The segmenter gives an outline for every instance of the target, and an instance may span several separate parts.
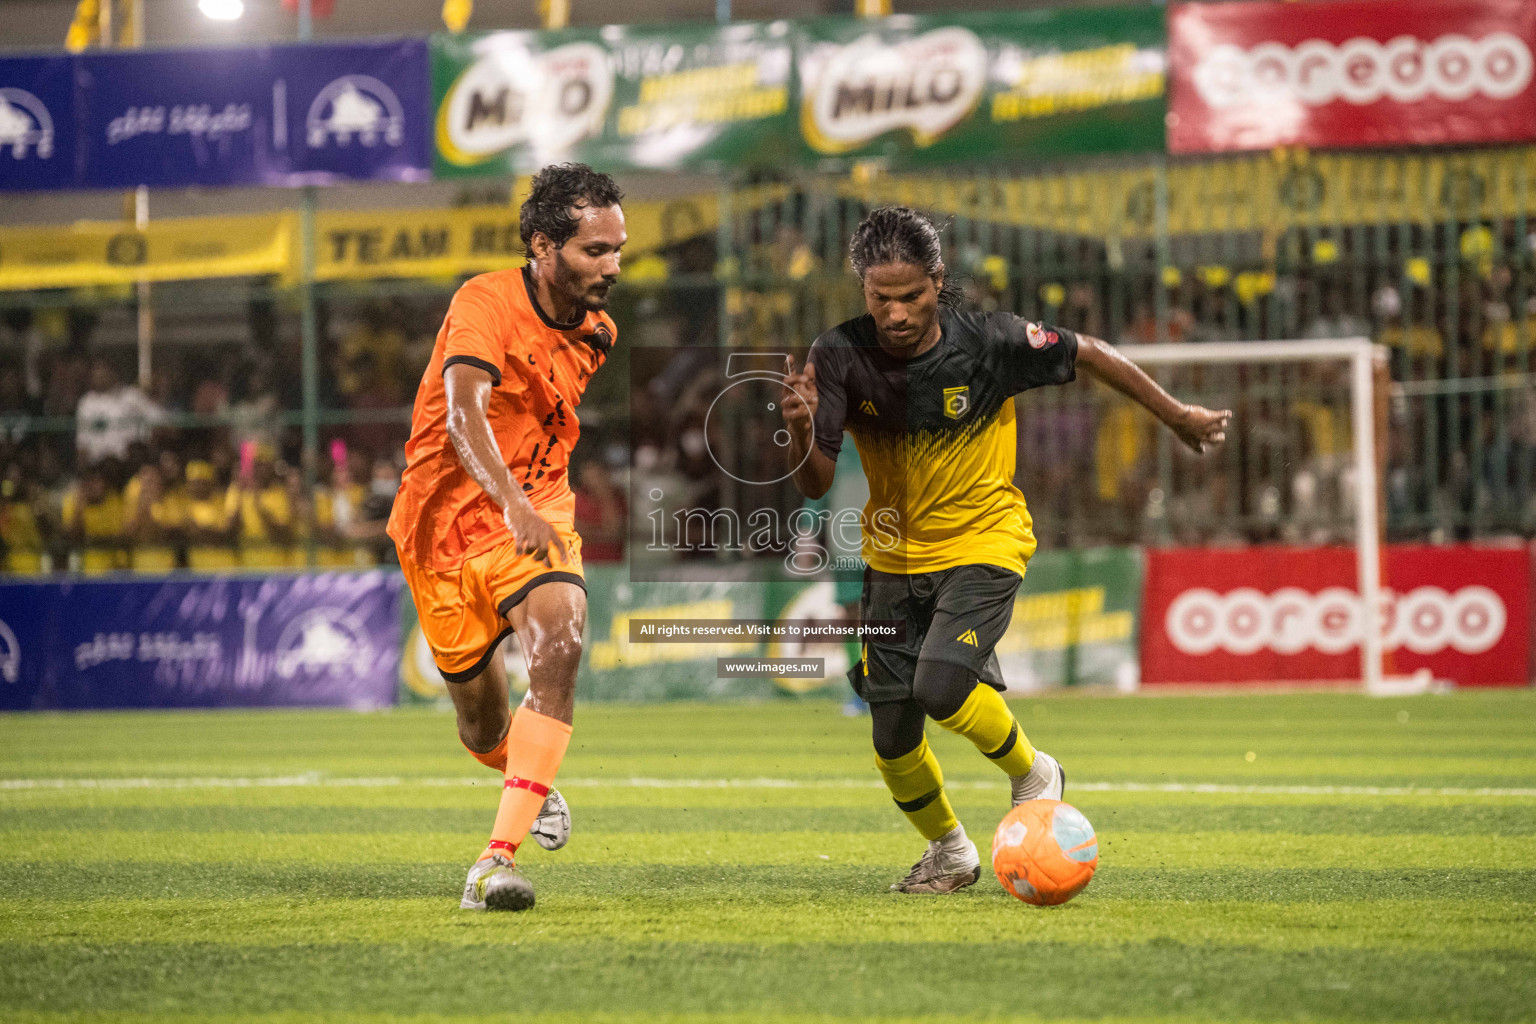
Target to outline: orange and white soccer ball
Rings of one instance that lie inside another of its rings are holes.
[[[1095,832],[1085,816],[1070,804],[1048,799],[1034,799],[1015,807],[999,824],[993,839],[992,864],[996,875],[1003,888],[1024,902],[1038,906],[1050,906],[1065,903],[1087,886],[1095,871],[1098,861],[1098,842]]]

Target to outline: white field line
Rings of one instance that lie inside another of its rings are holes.
[[[496,785],[492,777],[412,777],[390,776],[341,777],[305,774],[288,776],[224,777],[20,778],[0,779],[0,791],[79,790],[154,790],[324,787],[329,788],[451,787]],[[1259,785],[1105,782],[1072,782],[1073,792],[1141,792],[1145,793],[1364,796],[1536,797],[1536,788]],[[572,778],[559,780],[567,787],[618,787],[648,789],[883,789],[883,783],[874,779],[709,778]],[[947,788],[961,790],[995,790],[1004,788],[1004,782],[946,782]]]

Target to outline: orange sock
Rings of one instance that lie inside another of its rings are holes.
[[[508,732],[504,734],[498,745],[488,752],[477,752],[466,747],[469,753],[479,762],[499,772],[505,772],[507,761],[508,742],[511,730],[509,725]]]
[[[508,751],[503,792],[489,843],[481,858],[499,853],[511,859],[535,820],[558,770],[570,740],[572,726],[521,707],[514,716],[508,735]]]

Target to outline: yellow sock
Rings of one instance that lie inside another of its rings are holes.
[[[949,718],[938,722],[941,727],[965,737],[1007,774],[1013,776],[1028,774],[1034,761],[1035,751],[999,693],[987,684],[978,682],[958,712]]]
[[[958,823],[944,790],[941,769],[925,738],[915,750],[892,760],[885,760],[877,755],[876,763],[895,802],[925,839],[936,840],[953,830]]]

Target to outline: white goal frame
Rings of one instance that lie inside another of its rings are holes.
[[[1379,347],[1363,336],[1342,339],[1118,345],[1118,353],[1142,366],[1194,365],[1218,363],[1241,364],[1287,362],[1348,362],[1351,369],[1351,417],[1357,497],[1355,543],[1357,558],[1357,583],[1362,603],[1361,680],[1367,692],[1384,693],[1381,623],[1381,559],[1378,514],[1379,473],[1376,458],[1376,438],[1374,365]]]

